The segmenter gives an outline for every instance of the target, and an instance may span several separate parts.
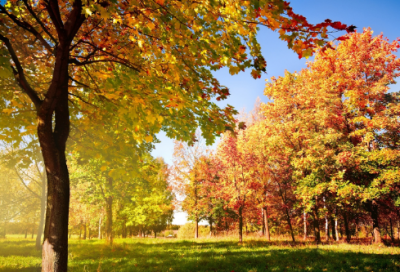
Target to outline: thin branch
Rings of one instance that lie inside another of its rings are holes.
[[[15,165],[14,169],[16,173],[19,178],[19,179],[26,189],[28,189],[28,191],[30,191],[33,195],[39,199],[41,199],[41,197],[29,188],[25,183],[23,179],[20,175],[18,170]]]
[[[42,102],[39,97],[35,90],[30,86],[26,79],[23,69],[19,60],[8,38],[7,38],[1,34],[0,35],[0,40],[4,42],[6,46],[17,69],[16,71],[12,65],[11,66],[12,70],[13,69],[15,79],[20,86],[30,98],[33,103],[35,104],[37,110],[39,108]]]
[[[48,43],[42,36],[39,32],[37,32],[35,28],[27,22],[18,20],[18,18],[14,15],[10,13],[9,14],[2,4],[1,6],[0,4],[0,11],[5,14],[16,24],[20,27],[24,29],[34,35],[43,45],[49,52],[54,53],[54,51],[52,47]]]

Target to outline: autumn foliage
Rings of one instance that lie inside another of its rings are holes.
[[[361,228],[365,236],[371,233],[376,243],[380,243],[385,232],[393,241],[396,235],[393,231],[400,221],[400,124],[400,98],[398,93],[390,91],[389,87],[400,74],[400,60],[394,54],[400,46],[398,41],[390,42],[381,35],[375,37],[369,28],[360,33],[350,34],[338,44],[318,51],[313,62],[308,62],[308,68],[296,73],[286,72],[284,77],[274,78],[266,85],[265,94],[272,102],[255,106],[255,111],[242,120],[247,126],[224,134],[215,152],[197,163],[207,162],[207,168],[219,169],[211,175],[196,174],[202,177],[201,190],[212,194],[202,194],[205,199],[215,198],[222,200],[223,212],[215,221],[219,229],[238,229],[240,242],[242,238],[242,227],[246,226],[253,231],[262,230],[269,239],[269,231],[275,233],[288,233],[293,241],[302,233],[305,238],[312,233],[318,243],[322,240],[320,232],[324,229],[326,240],[335,240],[344,235],[349,243],[352,236],[359,236]]]

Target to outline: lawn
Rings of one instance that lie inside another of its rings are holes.
[[[395,271],[400,271],[400,247],[351,245],[341,244],[316,246],[311,244],[299,244],[294,246],[284,241],[275,241],[269,242],[259,239],[248,239],[241,245],[232,239],[201,239],[197,241],[172,239],[136,238],[134,239],[116,239],[113,248],[106,246],[103,240],[78,240],[74,239],[70,241],[69,271],[102,271],[106,272],[119,271],[186,271],[207,271],[211,272],[216,271],[236,272],[243,271],[249,272],[274,271]],[[40,252],[34,249],[34,241],[30,239],[12,238],[0,239],[0,271],[17,272],[40,271]]]

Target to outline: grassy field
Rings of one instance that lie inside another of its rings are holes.
[[[139,239],[116,239],[113,248],[105,245],[103,240],[78,240],[72,239],[70,242],[69,271],[102,271],[106,272],[119,271],[183,271],[207,271],[212,272],[217,271],[236,272],[243,271],[250,272],[275,271],[400,271],[400,247],[351,245],[341,244],[315,246],[311,244],[298,244],[294,246],[284,241],[273,241],[269,242],[259,239],[248,239],[241,245],[234,240],[226,238],[218,239],[201,239],[197,241],[172,239],[137,238]],[[14,238],[0,239],[0,271],[18,272],[40,271],[41,253],[34,249],[34,241],[30,239]]]

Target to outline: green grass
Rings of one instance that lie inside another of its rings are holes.
[[[267,242],[261,239],[248,239],[241,245],[232,239],[225,238],[215,239],[185,240],[144,238],[146,239],[116,239],[113,248],[106,246],[103,241],[95,240],[70,240],[69,271],[101,271],[105,272],[120,271],[183,271],[210,271],[236,271],[256,272],[267,271],[395,271],[400,271],[400,247],[350,245],[342,244],[316,246],[311,244],[291,246],[289,242],[281,241]],[[0,239],[0,270],[9,272],[18,271],[40,271],[41,253],[34,249],[34,241],[30,239],[14,238]]]

